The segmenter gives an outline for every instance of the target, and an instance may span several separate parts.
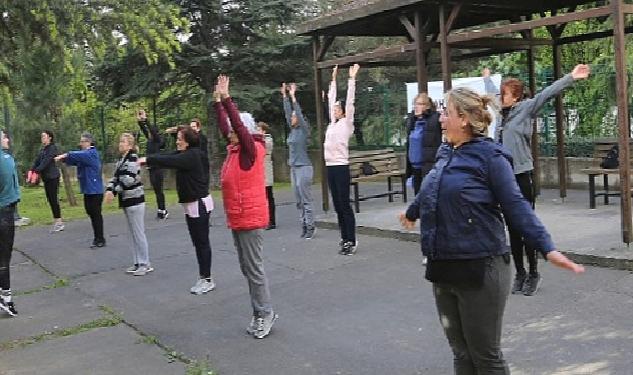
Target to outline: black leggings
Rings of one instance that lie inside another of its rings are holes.
[[[102,204],[103,198],[103,194],[84,194],[84,205],[86,213],[90,216],[95,241],[105,241],[103,229]]]
[[[525,275],[526,271],[524,267],[523,254],[527,255],[529,266],[529,272],[533,275],[537,273],[537,257],[536,250],[528,246],[525,243],[522,236],[510,226],[509,227],[510,243],[514,262],[517,274]],[[526,200],[531,204],[533,209],[535,206],[535,196],[532,176],[532,172],[528,171],[520,174],[515,175],[516,180],[521,191]]]
[[[199,218],[192,218],[186,215],[185,216],[187,225],[191,239],[195,248],[199,269],[199,275],[203,278],[209,278],[211,274],[211,266],[212,258],[211,247],[209,237],[209,218],[210,214],[206,211],[205,207],[201,200],[199,200]]]
[[[59,177],[52,179],[47,179],[43,180],[47,200],[51,208],[54,219],[61,219],[61,212],[58,197]]]
[[[331,194],[334,207],[337,214],[338,223],[341,234],[341,239],[346,242],[356,242],[356,236],[355,232],[356,226],[354,213],[350,204],[350,172],[349,165],[341,165],[339,166],[327,166],[327,173],[328,183]]]
[[[273,192],[273,186],[266,186],[266,191],[268,204],[269,214],[269,224],[272,225],[276,225],[275,212],[275,202]]]
[[[14,241],[15,231],[15,223],[14,219],[15,203],[6,207],[0,208],[0,289],[5,290],[10,290],[10,264]]]
[[[163,185],[164,177],[162,169],[156,168],[150,168],[149,171],[150,182],[154,191],[156,198],[158,210],[165,210],[165,196],[163,190]]]

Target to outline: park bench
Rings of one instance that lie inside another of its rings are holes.
[[[354,204],[356,213],[360,212],[359,203],[369,199],[388,196],[389,202],[393,202],[393,196],[399,194],[403,195],[403,201],[407,202],[406,176],[405,171],[401,169],[399,159],[393,149],[379,149],[381,150],[361,151],[352,151],[349,156],[350,176],[350,184],[353,188],[353,197],[351,200]],[[359,187],[359,183],[381,180],[386,178],[387,182],[387,191],[360,196]],[[402,189],[394,190],[392,178],[398,178]],[[372,174],[366,174],[370,169]]]
[[[588,175],[589,183],[589,205],[592,210],[596,207],[596,197],[602,196],[604,199],[604,204],[609,205],[609,196],[620,196],[620,191],[609,191],[609,175],[619,175],[619,168],[613,169],[605,169],[600,167],[600,164],[606,156],[609,151],[614,146],[618,144],[618,140],[614,138],[603,138],[594,140],[593,162],[594,166],[581,170],[581,172]],[[596,177],[602,175],[604,188],[600,191],[596,191],[595,181]],[[629,145],[632,147],[633,143]]]

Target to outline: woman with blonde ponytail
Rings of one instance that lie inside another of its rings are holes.
[[[584,271],[583,267],[574,263],[556,250],[549,234],[519,189],[512,170],[511,157],[506,149],[486,136],[492,117],[486,106],[492,103],[493,97],[481,96],[468,88],[458,88],[446,93],[447,108],[440,118],[447,142],[439,148],[436,164],[424,179],[417,198],[399,218],[405,228],[413,228],[416,220],[420,218],[421,244],[422,252],[428,259],[425,277],[433,283],[433,289],[440,320],[454,355],[455,375],[485,374],[490,375],[509,375],[509,369],[503,357],[500,342],[503,315],[511,281],[510,255],[506,245],[504,219],[521,233],[526,242],[539,250],[554,265],[579,273]]]

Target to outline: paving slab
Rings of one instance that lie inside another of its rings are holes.
[[[55,278],[45,271],[38,265],[33,262],[18,251],[13,250],[10,266],[10,270],[12,277],[11,287],[14,294],[19,294],[25,292],[32,291],[55,282]],[[19,273],[20,277],[16,277]]]
[[[82,374],[101,375],[123,374],[130,375],[162,375],[185,374],[185,365],[177,362],[171,363],[160,349],[155,345],[143,343],[140,336],[130,328],[123,325],[112,327],[95,329],[90,331],[66,337],[57,338],[34,344],[22,349],[5,352],[0,352],[0,375],[19,375],[23,374],[54,375]]]

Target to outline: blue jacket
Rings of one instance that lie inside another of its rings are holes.
[[[77,166],[77,175],[80,185],[80,190],[82,194],[103,194],[104,190],[102,178],[100,157],[97,151],[94,147],[85,150],[68,152],[65,161],[66,165],[72,165]]]
[[[20,190],[14,158],[8,153],[0,148],[0,208],[6,207],[20,200]]]
[[[475,259],[507,253],[504,219],[524,236],[526,243],[544,254],[555,249],[551,237],[519,190],[512,168],[512,159],[507,150],[489,138],[479,137],[456,148],[444,143],[438,150],[436,164],[423,180],[419,194],[407,210],[406,215],[408,219],[414,221],[420,218],[422,252],[431,259]]]

